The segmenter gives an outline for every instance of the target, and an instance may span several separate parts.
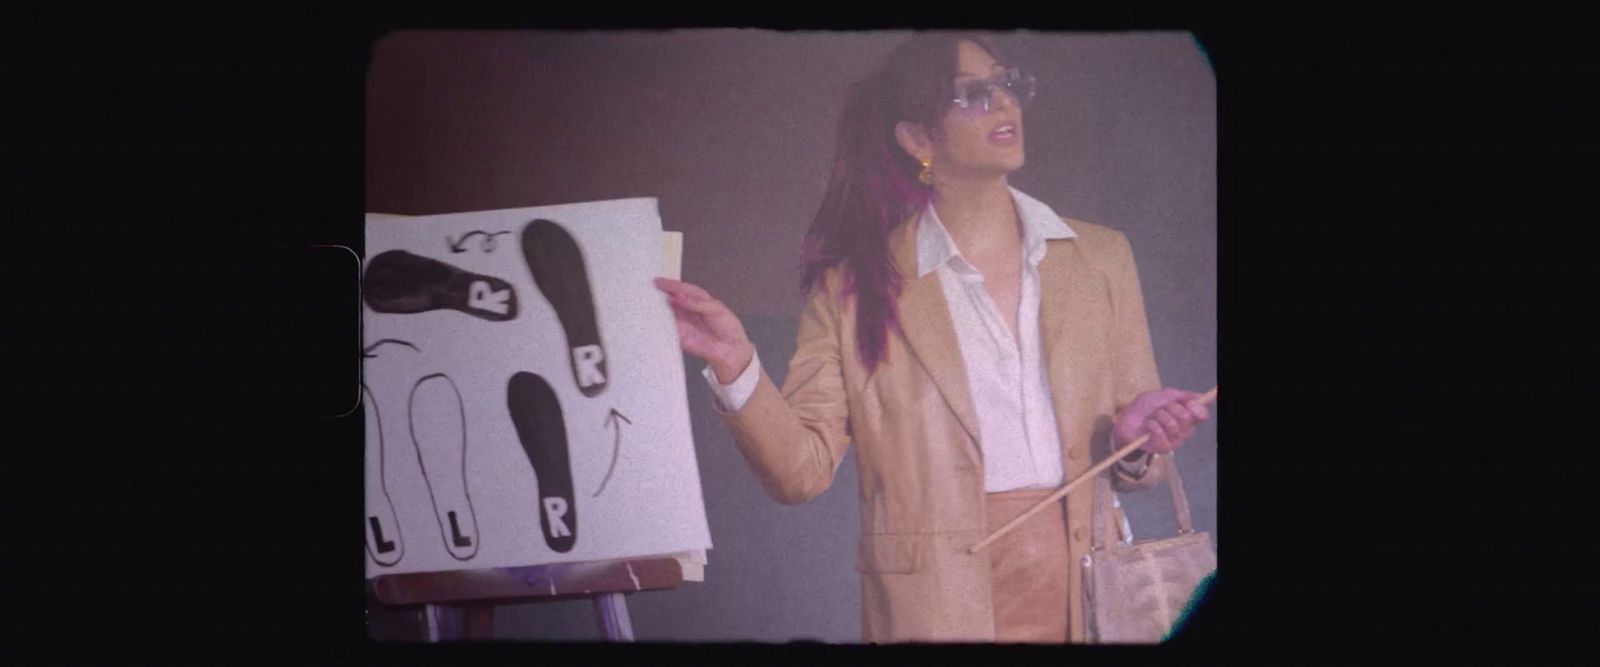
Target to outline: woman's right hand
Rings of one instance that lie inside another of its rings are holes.
[[[682,350],[707,362],[721,384],[731,384],[748,366],[754,354],[754,350],[739,319],[721,302],[713,298],[702,288],[685,282],[657,277],[654,284],[668,296],[673,311]]]

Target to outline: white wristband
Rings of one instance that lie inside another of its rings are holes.
[[[754,393],[760,374],[758,353],[752,348],[752,359],[743,371],[730,384],[724,385],[720,383],[709,365],[702,370],[702,375],[710,385],[715,399],[724,412],[738,412]]]

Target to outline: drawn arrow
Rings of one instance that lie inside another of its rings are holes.
[[[505,231],[490,233],[479,230],[474,230],[463,235],[455,240],[451,240],[449,236],[446,237],[447,247],[451,253],[461,253],[467,251],[459,245],[464,242],[469,238],[476,235],[484,236],[485,240],[483,245],[486,252],[494,250],[494,244],[493,237],[502,234],[509,234],[509,231]]]
[[[397,344],[409,347],[415,351],[420,352],[420,349],[408,342],[395,339],[382,339],[365,348],[362,353],[362,358],[376,358],[377,355],[370,353],[374,349],[385,344]]]
[[[631,420],[614,408],[612,408],[606,418],[606,426],[610,426],[615,425],[616,429],[614,444],[613,460],[600,487],[591,497],[597,497],[605,487],[608,482],[615,468],[620,450],[621,431],[621,427],[617,420],[620,419],[631,424]]]

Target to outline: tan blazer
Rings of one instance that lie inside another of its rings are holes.
[[[865,642],[934,641],[991,642],[995,636],[989,554],[966,552],[996,526],[986,526],[983,464],[965,370],[937,273],[917,278],[914,217],[891,232],[892,259],[905,282],[897,304],[900,328],[889,333],[886,359],[869,378],[856,352],[854,299],[841,308],[836,298],[841,283],[837,267],[825,276],[825,290],[815,290],[799,320],[796,349],[780,392],[763,369],[754,393],[736,414],[714,407],[730,429],[742,453],[771,496],[786,504],[802,503],[827,490],[850,441],[858,445],[862,632]],[[1041,284],[1040,327],[1068,480],[1110,454],[1109,435],[1113,417],[1140,392],[1160,388],[1140,287],[1129,243],[1122,233],[1086,222],[1067,220],[1077,237],[1050,241],[1039,268]],[[1091,483],[1066,498],[1071,562],[1079,563],[1089,548]],[[1069,641],[1084,641],[1080,568],[1074,567],[1070,581]],[[1114,489],[1123,492],[1147,489],[1160,480],[1164,462],[1159,458],[1140,479],[1114,474]]]

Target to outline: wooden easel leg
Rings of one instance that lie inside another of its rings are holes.
[[[608,641],[630,642],[634,641],[633,631],[623,593],[603,593],[595,596],[595,607],[602,635]]]
[[[461,625],[457,618],[457,609],[450,605],[430,604],[425,606],[425,616],[427,624],[427,641],[431,642],[454,641],[462,639]]]
[[[466,638],[470,640],[487,640],[493,638],[494,630],[494,605],[473,605],[463,608],[466,615]]]
[[[406,642],[431,641],[428,629],[432,624],[429,617],[430,611],[426,605],[392,606],[383,604],[374,597],[369,597],[367,603],[367,622],[368,636],[378,642]]]

